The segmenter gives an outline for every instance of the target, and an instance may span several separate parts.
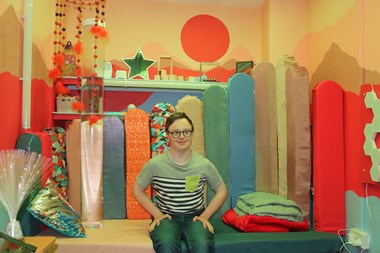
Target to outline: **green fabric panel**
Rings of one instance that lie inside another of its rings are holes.
[[[103,219],[120,219],[126,217],[126,200],[125,191],[126,187],[125,170],[125,135],[124,122],[117,116],[105,116],[104,119],[103,160]]]
[[[205,141],[206,157],[215,165],[222,177],[227,187],[229,187],[230,177],[230,151],[228,109],[228,95],[225,86],[216,85],[212,85],[205,90],[203,94],[204,118],[204,129]],[[220,218],[225,212],[231,208],[230,199],[228,196],[226,201],[213,217],[216,218]],[[214,195],[213,190],[207,189],[207,201],[209,202]]]
[[[41,232],[41,225],[26,209],[30,201],[30,198],[27,198],[24,202],[19,211],[17,216],[19,221],[20,221],[24,236],[32,236],[36,235]],[[41,154],[42,145],[38,135],[34,134],[22,134],[17,138],[16,149],[22,149],[27,150]]]

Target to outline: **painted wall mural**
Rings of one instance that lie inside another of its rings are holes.
[[[157,62],[149,68],[148,75],[151,80],[158,72],[157,60],[162,56],[173,56],[173,72],[179,76],[196,76],[200,74],[200,61],[208,62],[217,61],[221,68],[220,81],[226,81],[234,73],[236,61],[275,62],[283,55],[293,55],[299,64],[306,67],[310,77],[309,84],[311,89],[323,80],[331,80],[341,85],[348,96],[362,97],[361,84],[380,84],[380,68],[378,64],[380,37],[380,22],[372,22],[377,19],[380,2],[375,0],[322,0],[314,1],[300,0],[288,1],[286,5],[280,1],[263,1],[258,5],[247,6],[220,4],[206,2],[159,0],[131,0],[127,1],[107,1],[106,26],[110,36],[106,42],[105,59],[113,64],[113,76],[117,70],[128,70],[122,59],[134,58],[137,50],[141,49],[145,58]],[[22,1],[0,0],[0,104],[0,114],[2,118],[0,125],[0,149],[13,148],[21,130],[22,62]],[[35,13],[46,13],[46,15],[35,15],[33,30],[32,130],[38,131],[52,124],[51,113],[54,107],[53,85],[47,76],[52,64],[54,16],[55,10],[54,1],[35,0]],[[379,225],[379,221],[369,210],[380,210],[378,184],[372,183],[365,185],[360,171],[355,171],[360,164],[352,162],[346,169],[346,193],[348,216],[347,227],[359,226],[363,230],[373,232],[373,239],[378,235],[378,231],[371,231],[370,223]],[[149,108],[148,103],[160,102],[161,96],[155,93],[132,93],[127,96],[110,90],[116,100],[135,100],[137,106]],[[76,10],[73,6],[67,13],[68,40],[75,41]],[[360,150],[351,145],[347,154],[363,152],[361,143]],[[371,251],[377,252],[380,248],[380,243],[371,241]],[[351,113],[358,106],[363,106],[360,100],[349,108]],[[126,109],[112,101],[109,108]],[[356,126],[359,132],[364,129],[364,123]],[[175,94],[172,99],[178,100],[181,95]],[[357,141],[365,140],[363,134]],[[364,182],[369,182],[371,178],[365,178]],[[94,10],[87,9],[88,14]]]

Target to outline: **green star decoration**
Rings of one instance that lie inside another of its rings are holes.
[[[138,76],[146,80],[149,80],[149,76],[148,69],[157,61],[145,59],[143,55],[142,50],[139,48],[136,53],[134,57],[135,58],[123,58],[122,61],[129,67],[128,78],[128,79],[132,79]]]

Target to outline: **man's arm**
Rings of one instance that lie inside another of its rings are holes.
[[[222,182],[216,189],[215,191],[215,195],[208,205],[204,212],[199,217],[208,220],[209,220],[212,215],[216,212],[218,211],[218,210],[223,204],[227,196],[227,190],[226,186],[224,182]]]
[[[143,187],[137,183],[137,180],[134,184],[133,189],[133,191],[132,189],[135,198],[142,207],[153,216],[154,216],[155,219],[162,216],[163,214],[154,204],[150,198],[146,195],[144,187]]]

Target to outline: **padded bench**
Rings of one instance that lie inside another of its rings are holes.
[[[341,245],[340,239],[337,235],[329,233],[312,231],[302,232],[274,233],[248,233],[240,232],[229,226],[224,224],[222,220],[210,220],[215,229],[216,253],[280,253],[334,253],[339,252]],[[86,229],[87,238],[72,238],[66,237],[52,230],[48,229],[39,234],[39,236],[54,236],[57,238],[52,252],[57,253],[65,253],[69,252],[74,253],[123,253],[127,252],[140,253],[154,253],[152,243],[147,230],[150,220],[134,220],[123,219],[119,220],[104,220],[103,225],[101,229]],[[185,245],[183,243],[181,252],[186,253]]]

